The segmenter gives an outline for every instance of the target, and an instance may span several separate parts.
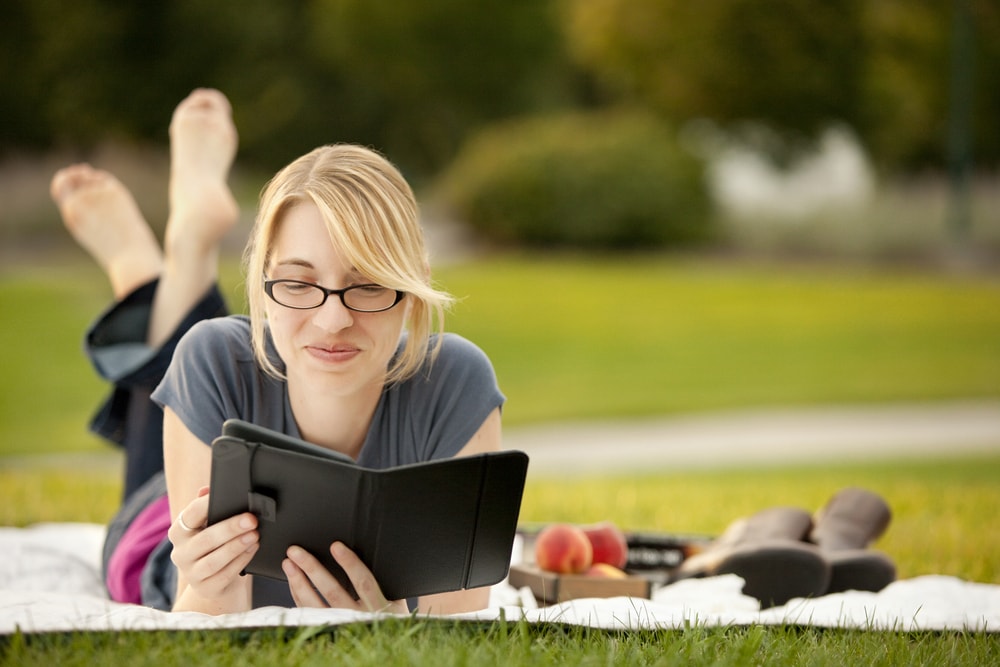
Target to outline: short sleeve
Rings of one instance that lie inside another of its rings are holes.
[[[195,436],[207,444],[221,434],[223,421],[232,417],[247,416],[250,390],[246,379],[254,376],[253,359],[249,344],[249,326],[244,318],[235,316],[202,321],[191,328],[179,342],[166,374],[151,398],[163,408],[169,407]]]
[[[492,412],[504,404],[505,398],[499,388],[495,371],[488,357],[478,346],[455,334],[444,334],[437,357],[415,376],[388,389],[373,419],[373,424],[359,459],[359,464],[379,468],[453,457],[469,442]]]

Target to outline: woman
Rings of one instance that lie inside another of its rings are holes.
[[[88,343],[97,369],[115,382],[115,393],[94,425],[125,444],[128,463],[125,504],[110,533],[106,550],[109,590],[134,596],[136,586],[164,593],[145,596],[161,606],[219,614],[275,603],[407,612],[407,601],[386,601],[369,569],[342,543],[331,544],[331,554],[347,573],[360,599],[353,599],[315,557],[292,546],[283,565],[289,584],[260,581],[238,575],[257,549],[256,518],[249,512],[206,527],[211,442],[227,418],[240,418],[340,451],[371,468],[499,450],[501,395],[487,357],[468,341],[441,332],[442,314],[451,299],[432,287],[414,195],[397,170],[377,153],[355,146],[323,146],[280,170],[265,190],[245,258],[249,317],[212,318],[224,307],[215,286],[218,243],[236,220],[236,209],[225,183],[237,143],[228,103],[218,91],[198,90],[178,106],[171,124],[171,206],[162,255],[127,191],[109,175],[81,165],[59,173],[53,181],[53,193],[69,229],[106,269],[118,302],[88,333]],[[421,612],[446,613],[482,608],[488,603],[488,588],[422,597],[415,605]],[[170,538],[174,569],[165,558],[164,528]],[[162,451],[168,501],[156,456]]]

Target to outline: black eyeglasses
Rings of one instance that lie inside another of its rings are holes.
[[[356,285],[341,289],[329,289],[316,284],[295,280],[281,279],[264,281],[264,292],[275,302],[286,307],[296,309],[313,309],[322,306],[330,295],[338,296],[345,308],[353,311],[371,313],[389,310],[399,303],[405,297],[405,292],[373,284]]]

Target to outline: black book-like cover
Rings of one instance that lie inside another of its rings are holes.
[[[211,489],[208,519],[210,524],[249,510],[257,516],[261,547],[246,568],[246,573],[286,581],[281,565],[288,547],[295,543],[315,555],[349,592],[354,593],[351,583],[329,553],[329,545],[339,540],[352,549],[371,570],[388,599],[400,599],[495,584],[507,576],[529,458],[521,451],[504,451],[420,463],[379,470],[361,467],[342,454],[239,420],[228,420],[212,445]]]

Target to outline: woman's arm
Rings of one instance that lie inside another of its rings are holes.
[[[490,587],[477,588],[419,597],[418,608],[421,614],[448,614],[479,610],[487,607],[489,603]],[[473,437],[456,456],[463,456],[500,451],[501,447],[501,426],[500,409],[496,408],[487,418]]]
[[[208,527],[208,485],[210,480],[211,448],[192,434],[172,409],[164,408],[164,461],[172,523],[168,535],[173,545],[172,559],[178,570],[178,584],[174,610],[219,614],[249,610],[252,605],[251,577],[239,574],[249,562],[259,545],[259,536],[256,531],[256,517],[246,512]],[[195,530],[186,530],[177,520],[182,513],[185,525]]]

